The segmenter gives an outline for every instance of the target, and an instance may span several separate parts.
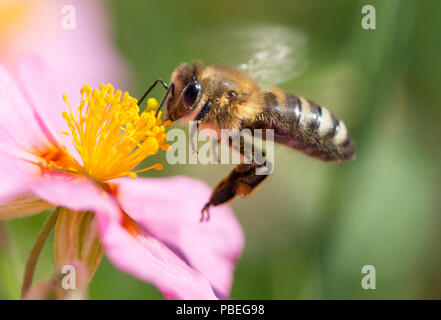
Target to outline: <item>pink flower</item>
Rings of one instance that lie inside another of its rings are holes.
[[[69,129],[65,130],[58,121],[49,121],[57,114],[61,116],[59,107],[48,102],[44,94],[51,81],[44,79],[45,71],[38,62],[29,60],[19,69],[19,86],[0,65],[0,219],[8,219],[30,215],[52,207],[57,207],[55,238],[55,261],[58,272],[63,265],[79,260],[87,266],[90,280],[101,260],[103,247],[110,261],[119,269],[156,286],[167,299],[215,299],[229,296],[234,266],[243,248],[243,236],[242,231],[230,208],[226,206],[213,208],[210,223],[199,223],[200,209],[210,194],[210,190],[204,183],[185,177],[178,177],[157,179],[129,179],[145,169],[134,171],[135,167],[145,158],[156,153],[161,148],[166,149],[164,126],[151,110],[139,114],[137,100],[108,86],[101,86],[99,91],[84,85],[78,109],[69,105],[70,111],[63,113]],[[70,147],[62,143],[59,134],[62,130],[72,139]],[[42,110],[50,111],[53,117],[49,117]]]
[[[75,0],[71,1],[59,0],[1,0],[0,5],[0,59],[7,69],[15,75],[15,67],[22,58],[31,54],[39,57],[49,67],[51,72],[58,81],[55,85],[57,90],[61,90],[56,94],[66,93],[75,96],[86,81],[96,88],[101,83],[106,83],[110,82],[120,88],[127,80],[124,63],[112,44],[110,33],[110,25],[104,0]],[[69,27],[62,26],[66,21],[70,22]]]
[[[71,98],[74,105],[78,104],[79,98],[78,92],[85,83],[89,83],[93,87],[97,88],[100,83],[111,83],[119,88],[126,88],[129,80],[127,73],[127,67],[111,41],[110,28],[107,9],[103,0],[76,0],[72,1],[56,0],[1,0],[0,5],[0,61],[14,78],[18,78],[19,72],[18,68],[19,62],[30,55],[38,57],[39,61],[45,65],[46,78],[52,79],[51,86],[41,83],[39,90],[44,90],[42,108],[39,113],[58,127],[64,126],[65,122],[58,112],[53,112],[53,108],[59,110],[61,94],[66,94]],[[74,21],[73,29],[63,27],[63,23],[69,14]],[[64,137],[59,138],[68,146],[69,140]]]

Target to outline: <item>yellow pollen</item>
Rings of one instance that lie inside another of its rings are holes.
[[[154,115],[159,103],[154,99],[149,99],[147,109],[143,112],[139,113],[138,101],[126,92],[114,91],[113,87],[109,85],[101,85],[99,90],[92,90],[88,84],[81,89],[81,101],[74,115],[66,95],[62,97],[69,107],[69,112],[62,112],[71,132],[64,131],[61,133],[70,135],[74,146],[80,155],[85,173],[99,181],[105,181],[124,176],[135,178],[137,173],[151,169],[161,169],[162,165],[154,165],[148,168],[135,171],[132,171],[142,160],[157,153],[160,148],[165,150],[169,147],[165,142],[166,135],[165,128],[169,123],[162,123],[159,112],[158,117]]]

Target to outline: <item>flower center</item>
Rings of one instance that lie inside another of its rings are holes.
[[[35,155],[45,161],[37,163],[42,171],[51,171],[56,170],[65,171],[73,173],[77,173],[82,171],[82,167],[68,152],[65,148],[58,145],[50,145],[41,150],[35,150]]]
[[[62,133],[70,136],[74,145],[82,160],[82,166],[86,174],[99,181],[105,181],[125,176],[136,177],[137,173],[151,169],[162,169],[162,165],[156,164],[148,168],[132,171],[145,158],[157,153],[159,148],[165,150],[169,147],[165,142],[166,135],[165,128],[171,123],[168,121],[162,125],[160,112],[156,118],[155,110],[158,106],[156,99],[149,99],[147,109],[140,114],[137,99],[133,98],[127,92],[123,93],[119,91],[114,92],[112,85],[100,85],[100,90],[92,90],[88,84],[81,89],[81,101],[74,115],[66,95],[62,97],[69,106],[69,112],[62,112],[71,132],[63,131]]]

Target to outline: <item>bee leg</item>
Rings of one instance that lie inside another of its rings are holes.
[[[190,139],[190,143],[193,154],[197,154],[198,152],[195,144],[194,141],[195,136],[198,131],[199,127],[199,122],[198,120],[195,124],[193,123],[190,124],[190,129],[189,127],[190,132],[189,133]]]
[[[228,176],[223,179],[215,188],[212,193],[209,201],[203,208],[201,214],[202,214],[201,221],[204,221],[204,215],[208,221],[209,213],[209,207],[223,204],[232,199],[237,195],[244,197],[248,195],[262,182],[267,178],[272,171],[272,164],[264,158],[260,157],[258,160],[253,153],[252,159],[252,163],[244,163],[240,164],[233,169]],[[242,142],[241,146],[236,149],[245,157],[244,152],[245,148]],[[236,148],[230,140],[230,147]]]
[[[157,110],[156,111],[155,116],[158,117],[159,112],[164,104],[168,96],[173,89],[174,91],[175,82],[172,82],[169,87],[168,87],[164,96]]]
[[[194,139],[195,135],[199,128],[200,122],[204,119],[211,107],[212,103],[211,101],[207,101],[205,104],[196,116],[194,120],[192,121],[196,122],[196,125],[191,124],[190,129],[190,142],[192,150],[192,152],[197,154],[198,152],[196,147],[194,143]]]
[[[210,215],[209,209],[210,205],[210,203],[206,203],[203,208],[201,212],[201,217],[200,222],[209,221]]]
[[[212,141],[211,148],[212,158],[215,162],[213,163],[217,164],[221,163],[221,160],[218,153],[218,147],[220,142],[218,138],[211,138],[213,139]]]
[[[202,210],[202,214],[201,221],[203,221],[205,215],[208,220],[209,211],[209,207],[220,205],[232,199],[238,195],[239,196],[244,197],[248,195],[262,182],[268,177],[268,174],[257,175],[256,170],[260,168],[268,167],[268,162],[265,164],[241,164],[234,168],[229,175],[225,178],[216,186],[211,195],[208,203],[206,203]]]

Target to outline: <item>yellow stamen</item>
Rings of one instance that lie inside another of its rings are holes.
[[[169,122],[162,124],[161,118],[154,115],[158,105],[156,99],[149,99],[147,109],[140,114],[137,99],[133,98],[127,92],[123,93],[119,91],[114,92],[112,85],[100,85],[100,90],[92,90],[88,84],[81,89],[81,101],[75,116],[66,96],[62,97],[69,106],[69,112],[63,112],[63,116],[69,127],[72,141],[82,160],[85,173],[99,181],[104,181],[124,176],[135,177],[137,173],[154,168],[159,169],[158,165],[132,172],[139,163],[146,158],[157,153],[160,148],[164,150],[169,146],[165,143],[166,134],[165,129]]]
[[[149,111],[156,111],[158,109],[159,105],[158,101],[157,100],[153,98],[149,98],[147,101],[147,105],[146,110]]]

